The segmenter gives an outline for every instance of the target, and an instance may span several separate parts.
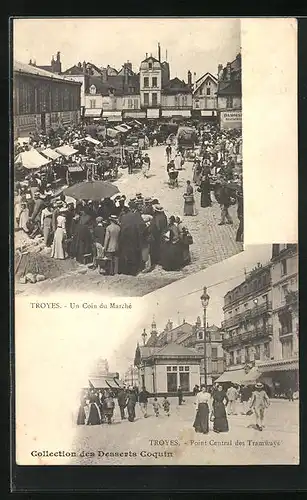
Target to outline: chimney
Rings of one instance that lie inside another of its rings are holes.
[[[124,84],[127,85],[128,85],[128,68],[126,64],[124,66]]]
[[[86,63],[84,60],[82,64],[83,71],[84,75],[86,72]]]
[[[192,84],[192,74],[190,70],[188,72],[188,85],[191,86]]]
[[[220,64],[218,66],[218,80],[220,80],[222,69],[223,71],[223,66],[224,65]]]
[[[149,58],[148,57],[148,53],[145,54],[145,59]]]
[[[158,59],[160,63],[161,61],[161,52],[160,43],[158,43]]]
[[[60,62],[60,53],[58,50],[56,58],[57,62]]]

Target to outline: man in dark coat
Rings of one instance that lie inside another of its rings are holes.
[[[167,227],[168,222],[162,206],[158,205],[153,205],[153,218],[150,226],[150,230],[152,237],[150,244],[150,254],[152,266],[154,266],[159,263],[160,259],[160,251],[162,235],[165,231]]]
[[[119,237],[119,272],[122,274],[133,275],[135,276],[141,268],[142,258],[142,253],[143,236],[145,232],[146,226],[139,212],[137,212],[135,205],[131,204],[129,212],[123,214],[121,218],[121,225]]]
[[[124,389],[120,389],[117,399],[118,399],[118,403],[120,410],[121,418],[122,420],[126,418],[125,413],[125,408],[127,404],[127,395],[125,390]]]
[[[225,181],[221,181],[221,185],[219,191],[219,199],[218,201],[221,207],[221,220],[219,224],[217,225],[233,224],[233,222],[228,210],[231,204],[231,191],[229,187],[227,185]]]

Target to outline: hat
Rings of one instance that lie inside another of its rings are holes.
[[[65,207],[61,207],[59,211],[61,213],[63,213],[67,211],[67,208]]]
[[[63,201],[61,200],[55,200],[55,202],[54,202],[57,207],[62,207],[63,205]]]
[[[138,192],[137,194],[136,192],[136,197],[142,197],[142,193]]]
[[[150,197],[145,197],[144,202],[146,203],[150,203],[154,200]]]
[[[46,199],[46,194],[40,194],[40,198],[42,199]]]
[[[255,384],[255,388],[261,389],[262,387],[263,389],[263,384],[260,382],[258,382]]]
[[[99,217],[96,218],[96,222],[98,223],[102,223],[103,219],[103,218],[99,216]]]
[[[163,212],[164,209],[163,208],[161,205],[156,204],[154,205],[153,206],[154,211],[159,212]]]
[[[158,205],[159,204],[159,200],[155,198],[151,200],[152,205]]]
[[[40,196],[40,194],[37,190],[35,193],[34,191],[34,196],[35,198],[39,198]]]
[[[110,214],[110,218],[109,216],[110,220],[116,221],[114,220],[116,220],[119,218],[115,215],[113,213],[111,216]]]

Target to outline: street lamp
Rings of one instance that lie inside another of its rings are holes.
[[[206,313],[210,298],[210,297],[207,293],[207,287],[203,287],[203,293],[200,298],[203,309],[203,314],[204,334],[204,382],[207,387],[207,349],[206,328]]]

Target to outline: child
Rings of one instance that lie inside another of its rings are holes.
[[[165,396],[163,401],[162,405],[164,409],[165,414],[168,416],[170,416],[170,403],[167,398],[167,396]]]
[[[155,396],[153,404],[153,408],[155,413],[155,416],[158,417],[159,415],[160,404],[159,403],[157,400],[157,396],[156,398]]]

